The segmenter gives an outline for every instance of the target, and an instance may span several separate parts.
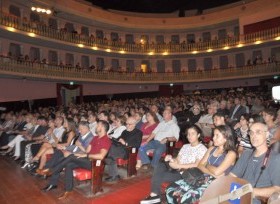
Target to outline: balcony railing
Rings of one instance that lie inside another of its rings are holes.
[[[0,18],[1,16],[0,23],[1,25],[14,28],[21,31],[32,33],[49,38],[67,42],[76,44],[80,44],[91,47],[96,47],[101,50],[105,50],[110,49],[111,52],[121,52],[130,53],[147,54],[151,53],[156,54],[162,54],[166,53],[173,54],[177,53],[180,54],[196,52],[206,52],[210,49],[214,50],[217,49],[222,49],[228,47],[236,46],[239,44],[251,44],[257,41],[264,41],[273,40],[280,36],[280,27],[272,28],[274,29],[264,30],[256,33],[245,35],[236,36],[220,40],[213,40],[206,42],[188,43],[172,44],[174,43],[162,44],[158,44],[148,43],[144,44],[138,43],[131,44],[117,41],[113,41],[101,39],[75,34],[53,29],[45,25],[40,24],[35,22],[30,22],[17,17],[2,13],[1,12]]]
[[[175,83],[200,82],[222,80],[231,79],[250,78],[268,76],[280,74],[280,63],[272,63],[247,66],[240,68],[233,68],[191,72],[167,73],[144,73],[136,72],[132,73],[122,72],[98,71],[75,69],[76,68],[54,66],[46,64],[33,63],[15,60],[8,58],[0,57],[0,74],[6,76],[13,76],[33,78],[50,80],[90,82],[122,83],[129,84],[136,84],[147,83],[151,84],[164,83]]]

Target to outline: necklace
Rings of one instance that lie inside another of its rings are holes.
[[[215,159],[214,154],[216,152],[217,148],[215,150],[210,156],[207,161],[208,164],[214,166],[214,165],[218,160],[220,157],[221,156],[224,154],[221,154],[217,157],[216,158],[213,163],[211,163],[210,158],[213,156]]]

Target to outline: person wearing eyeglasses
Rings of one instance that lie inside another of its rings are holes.
[[[268,150],[267,138],[269,137],[269,133],[267,125],[258,122],[251,125],[249,133],[251,143],[255,150],[248,150],[243,152],[229,175],[241,178],[246,180],[253,186],[255,198],[253,200],[253,204],[260,204],[262,199],[267,200],[274,192],[280,190],[280,178],[279,174],[280,170],[280,154],[276,152]]]
[[[127,129],[122,132],[120,137],[116,139],[114,139],[111,147],[105,160],[108,170],[109,178],[108,176],[105,180],[106,182],[110,182],[112,183],[118,181],[120,178],[118,174],[118,170],[116,160],[117,158],[121,158],[126,159],[128,155],[127,148],[125,147],[132,147],[139,148],[141,144],[142,138],[142,132],[138,129],[136,128],[136,124],[137,122],[134,117],[129,117],[126,122],[126,128]]]

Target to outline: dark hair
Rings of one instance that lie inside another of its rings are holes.
[[[217,126],[213,129],[216,130],[218,130],[224,137],[226,139],[226,143],[224,145],[224,150],[226,153],[231,150],[232,151],[236,152],[235,138],[233,137],[235,137],[233,132],[231,128],[227,125],[219,125],[221,126]]]
[[[117,118],[116,119],[120,121],[121,125],[125,125],[126,121],[126,120],[125,116],[119,115],[115,117]]]
[[[250,115],[252,116],[248,119],[252,118],[255,124],[257,122],[265,124],[265,122],[262,116],[258,114],[252,114],[254,115]]]
[[[250,116],[251,115],[247,113],[243,113],[242,115],[241,113],[240,119],[242,117],[247,121],[249,122]]]
[[[89,123],[86,121],[81,121],[80,120],[79,125],[87,127],[89,130]]]
[[[109,128],[109,123],[108,122],[103,120],[99,120],[98,123],[101,123],[105,129],[105,132],[108,132]]]
[[[109,117],[109,113],[106,111],[102,111],[98,113],[101,114],[103,113],[104,116]]]
[[[48,121],[47,118],[41,115],[42,116],[38,116],[37,120],[43,120]]]
[[[219,111],[215,113],[212,118],[217,117],[221,117],[225,118],[225,114],[222,112]]]
[[[66,118],[66,122],[67,120],[69,130],[66,131],[71,132],[72,130],[75,134],[76,130],[76,125],[73,119],[74,118]]]
[[[186,129],[186,133],[189,129],[193,129],[198,133],[196,134],[200,134],[200,137],[197,139],[200,141],[202,141],[202,139],[204,136],[202,131],[200,127],[194,124],[195,125],[193,125]],[[186,135],[187,137],[187,134]]]
[[[277,110],[276,110],[273,108],[267,108],[262,111],[268,114],[268,115],[273,116],[273,121],[276,119],[277,115]]]
[[[149,111],[145,114],[150,114],[153,118],[156,123],[159,123],[159,120],[156,114],[157,113],[151,112],[153,111]]]

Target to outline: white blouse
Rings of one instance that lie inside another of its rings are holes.
[[[198,160],[201,160],[206,152],[207,150],[207,148],[201,143],[196,146],[194,146],[194,147],[189,144],[185,144],[181,149],[179,152],[178,157],[180,164],[189,164],[194,163]]]

